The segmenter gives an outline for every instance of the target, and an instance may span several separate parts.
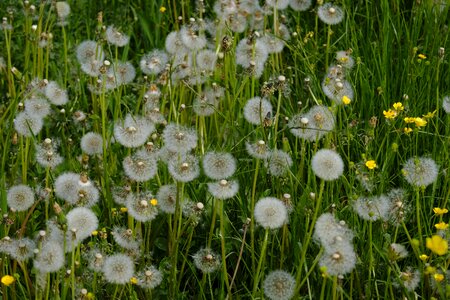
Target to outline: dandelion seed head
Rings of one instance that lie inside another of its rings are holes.
[[[282,227],[288,220],[288,216],[286,207],[282,201],[276,198],[272,197],[264,197],[259,200],[256,204],[254,210],[254,215],[256,222],[264,228],[276,229]]]
[[[406,161],[403,167],[402,172],[407,182],[412,185],[418,187],[425,187],[435,182],[438,176],[438,172],[439,168],[433,159],[424,157],[413,157]]]
[[[137,220],[141,222],[146,222],[151,221],[156,218],[157,214],[158,214],[158,210],[157,206],[149,205],[149,201],[155,197],[149,192],[140,192],[138,193],[130,193],[127,198],[126,206],[130,215]]]
[[[248,154],[253,157],[259,159],[266,159],[270,156],[271,152],[270,148],[268,146],[263,140],[260,140],[255,143],[252,143],[246,142],[246,149]]]
[[[154,266],[152,265],[147,267],[143,270],[137,274],[138,281],[137,283],[141,288],[148,289],[153,289],[160,285],[163,279],[163,275],[161,271],[160,271]]]
[[[338,246],[327,249],[320,259],[319,264],[322,268],[326,269],[327,274],[332,276],[343,275],[349,273],[354,269],[356,262],[356,255],[353,248],[352,244],[349,242],[342,242],[338,244]]]
[[[344,12],[341,7],[335,5],[329,2],[319,6],[317,13],[320,20],[329,25],[335,25],[339,23],[343,20],[344,16]]]
[[[281,270],[274,270],[269,273],[264,280],[263,285],[264,292],[267,297],[272,300],[287,300],[291,299],[294,295],[294,293],[296,282],[293,276],[289,273],[285,271]]]
[[[266,98],[255,97],[248,100],[244,107],[244,116],[247,122],[256,125],[261,125],[264,120],[268,114],[272,114],[272,105]]]
[[[129,36],[119,31],[115,26],[111,25],[109,26],[108,26],[105,33],[106,35],[106,39],[109,43],[118,47],[122,47],[128,44],[130,39]]]
[[[36,248],[36,244],[32,239],[26,238],[19,238],[21,239],[13,240],[8,249],[9,250],[8,254],[14,259],[20,262],[24,262],[33,257],[35,248]]]
[[[168,150],[178,153],[186,153],[191,150],[195,148],[197,145],[198,138],[197,133],[194,129],[186,127],[187,126],[180,125],[173,123],[169,123],[166,127],[163,132],[162,137],[166,146]]]
[[[322,149],[318,151],[314,155],[311,162],[311,166],[313,171],[316,176],[326,181],[330,181],[338,179],[343,173],[344,169],[344,163],[340,155],[336,152],[332,150],[328,149]]]
[[[53,81],[51,81],[46,85],[45,90],[45,95],[50,102],[55,105],[66,105],[69,100],[67,91],[59,86],[57,82]]]
[[[274,149],[276,150],[272,150],[270,155],[267,160],[268,170],[271,175],[276,176],[281,176],[285,175],[293,164],[293,161],[289,154],[285,152],[282,150]]]
[[[353,203],[353,208],[355,211],[362,219],[370,221],[375,221],[379,219],[387,220],[389,213],[390,208],[390,204],[389,199],[384,195],[379,196],[367,197],[360,197],[355,201]]]
[[[62,246],[58,241],[50,241],[44,242],[41,248],[34,261],[34,266],[39,272],[46,273],[50,273],[55,272],[59,270],[64,266],[65,260],[64,251]]]
[[[102,154],[103,152],[103,139],[101,135],[97,133],[93,132],[89,132],[85,134],[84,134],[81,140],[80,145],[83,152],[89,155]]]
[[[231,153],[223,152],[217,152],[211,151],[207,152],[203,158],[203,168],[205,173],[209,178],[217,180],[230,177],[235,173],[236,169],[236,160]]]
[[[173,184],[167,184],[169,185],[164,185],[160,187],[156,196],[159,202],[158,203],[159,206],[162,211],[171,214],[175,213],[175,209],[177,193],[176,186]]]
[[[129,283],[130,279],[134,275],[135,269],[134,263],[132,259],[128,256],[124,254],[116,254],[109,256],[105,259],[102,271],[103,271],[104,277],[107,282],[115,284],[125,284]]]
[[[16,185],[12,187],[8,190],[7,197],[7,203],[10,208],[16,211],[23,211],[27,210],[34,204],[35,196],[33,190],[29,186],[20,184],[21,185]]]
[[[199,164],[198,160],[195,156],[188,154],[178,154],[171,158],[168,163],[168,168],[169,172],[173,178],[177,181],[182,182],[189,182],[193,180],[199,176],[200,172]]]
[[[97,229],[99,224],[98,219],[94,212],[90,209],[85,207],[77,207],[68,212],[66,216],[67,221],[67,225],[68,231],[66,236],[67,246],[67,251],[71,251],[73,247],[91,235],[92,232]]]
[[[112,234],[115,241],[118,245],[125,249],[132,250],[137,250],[139,247],[141,242],[139,237],[136,237],[136,236],[131,229],[128,229],[124,227],[116,226],[112,229]]]
[[[169,60],[169,58],[166,52],[162,50],[157,49],[148,53],[141,58],[140,63],[140,67],[143,73],[149,75],[155,75],[161,73],[165,68],[165,67]]]
[[[442,106],[444,110],[447,114],[450,114],[450,96],[446,96],[443,98],[443,102]]]
[[[202,273],[207,274],[211,273],[219,269],[221,265],[221,257],[210,249],[208,248],[202,248],[193,255],[194,264]]]
[[[157,163],[156,159],[146,153],[145,150],[137,151],[133,156],[127,156],[123,161],[123,166],[125,173],[129,178],[138,182],[144,182],[149,180],[155,176],[157,171]]]
[[[234,197],[237,193],[239,189],[239,185],[237,181],[233,180],[227,180],[223,179],[217,182],[211,182],[207,184],[208,186],[208,191],[216,198],[222,200],[228,199]]]
[[[289,5],[293,10],[298,11],[304,11],[308,10],[311,6],[312,4],[312,0],[291,0],[289,4]]]
[[[144,144],[150,135],[155,129],[154,124],[142,117],[137,116],[133,116],[130,114],[128,114],[123,122],[117,122],[114,127],[114,136],[119,143],[124,146],[128,148],[133,148],[138,147]]]

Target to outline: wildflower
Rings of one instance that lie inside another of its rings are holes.
[[[117,122],[114,127],[114,135],[117,141],[124,146],[128,148],[134,148],[143,145],[146,141],[150,135],[155,129],[154,124],[141,117],[135,117],[130,114],[128,114],[123,122]]]
[[[223,200],[228,199],[234,197],[237,193],[239,189],[239,185],[237,181],[233,180],[228,181],[228,180],[223,179],[217,182],[209,183],[208,184],[208,190],[215,198]]]
[[[426,261],[429,259],[429,256],[425,254],[421,254],[419,257],[421,260],[425,262]]]
[[[155,158],[146,154],[144,149],[135,153],[134,155],[125,157],[123,161],[123,166],[125,174],[130,178],[138,182],[144,182],[149,180],[155,176],[157,171],[157,162]]]
[[[312,0],[291,0],[289,3],[289,5],[293,10],[298,11],[305,11],[309,9],[309,8],[312,4]]]
[[[437,110],[432,111],[434,112],[429,112],[426,114],[422,116],[426,119],[428,119],[432,118],[436,115],[437,111]]]
[[[7,203],[10,208],[16,211],[23,211],[27,210],[34,204],[35,196],[33,190],[29,186],[25,185],[15,185],[8,190],[7,197]]]
[[[49,81],[45,88],[45,95],[50,102],[55,105],[65,105],[69,101],[68,96],[68,94],[66,90],[61,88],[55,81]]]
[[[403,130],[405,134],[408,134],[413,131],[413,129],[408,127],[405,127]]]
[[[282,270],[276,270],[270,272],[266,277],[263,283],[263,287],[265,295],[269,298],[273,300],[287,300],[292,298],[294,294],[294,290],[295,288],[296,282],[293,276],[287,272]]]
[[[208,248],[202,248],[193,255],[194,265],[205,274],[211,273],[215,271],[220,268],[221,264],[221,257],[210,249]]]
[[[110,283],[117,284],[125,284],[129,282],[132,277],[134,273],[134,263],[132,259],[128,256],[124,254],[113,254],[115,255],[108,256],[105,260],[102,270],[104,275],[105,280]]]
[[[165,41],[165,48],[167,52],[175,56],[175,60],[185,56],[187,53],[188,55],[188,49],[184,44],[181,39],[180,35],[178,31],[173,31],[168,34]],[[176,66],[180,64],[180,63],[175,61],[173,65]]]
[[[215,113],[218,109],[220,101],[223,96],[223,89],[218,89],[218,92],[214,91],[214,89],[210,88],[206,88],[199,96],[194,99],[193,105],[193,109],[196,114],[200,116],[209,116]]]
[[[61,269],[64,265],[65,258],[62,244],[56,241],[48,241],[43,244],[35,260],[34,261],[34,265],[36,269],[43,273],[48,273],[55,272]]]
[[[244,107],[244,116],[247,122],[256,125],[261,125],[265,118],[268,114],[272,115],[272,105],[266,98],[255,97],[248,100]]]
[[[286,9],[289,4],[290,1],[288,0],[266,0],[266,4],[270,7],[276,8],[278,10],[282,10]]]
[[[210,177],[209,178],[217,180],[226,178],[231,177],[234,173],[236,169],[236,160],[231,153],[223,152],[215,152],[211,151],[207,152],[203,158],[203,168],[206,176]]]
[[[437,273],[433,275],[433,278],[438,282],[440,282],[444,280],[445,278],[443,274]]]
[[[293,161],[289,154],[284,151],[276,149],[271,152],[271,153],[267,160],[269,174],[276,176],[282,176],[287,173],[290,168],[293,164]]]
[[[422,157],[416,158],[411,158],[407,160],[403,167],[402,172],[407,182],[414,186],[420,187],[423,186],[425,187],[435,182],[437,178],[439,168],[432,158],[428,158]]]
[[[427,58],[427,56],[423,54],[418,54],[418,58],[423,60]]]
[[[243,38],[238,44],[235,51],[236,59],[236,63],[246,69],[254,68],[254,73],[253,75],[257,78],[261,76],[264,69],[264,65],[268,57],[268,51],[266,45],[262,41],[258,40],[255,42],[250,42],[248,38]]]
[[[447,223],[443,222],[438,222],[440,223],[435,224],[435,228],[439,230],[443,230],[447,229],[449,225]]]
[[[445,96],[443,99],[442,108],[443,106],[444,111],[448,114],[450,114],[450,96]]]
[[[73,208],[66,216],[68,232],[67,230],[66,240],[69,246],[66,250],[71,251],[73,247],[91,235],[92,231],[96,230],[98,226],[98,219],[94,212],[91,209],[83,207]]]
[[[169,123],[166,127],[163,132],[162,137],[168,150],[178,153],[186,153],[195,148],[197,145],[198,138],[197,133],[194,129],[174,123]]]
[[[50,114],[51,110],[50,103],[49,105],[48,101],[42,98],[33,98],[25,100],[25,111],[28,115],[37,117],[42,118],[44,118]]]
[[[190,154],[185,154],[183,155],[176,155],[171,158],[168,163],[168,168],[169,172],[173,178],[177,181],[182,182],[189,182],[193,180],[199,176],[200,172],[199,164],[198,159],[194,156]]]
[[[27,137],[31,137],[36,135],[42,130],[43,126],[43,118],[35,115],[31,115],[24,111],[17,114],[15,119],[14,120],[14,127],[18,134]]]
[[[389,200],[386,196],[382,195],[381,196],[367,197],[359,197],[357,200],[353,202],[353,207],[356,212],[362,219],[370,221],[375,221],[379,219],[385,220],[388,218],[390,206]]]
[[[351,49],[347,51],[340,51],[336,52],[336,60],[339,64],[340,65],[347,69],[352,69],[355,63],[354,58],[350,55],[352,51]]]
[[[441,216],[447,213],[448,213],[448,209],[446,208],[441,208],[436,207],[432,209],[434,210],[433,211],[436,215]]]
[[[133,236],[133,232],[131,229],[127,229],[123,227],[115,226],[113,229],[112,234],[115,241],[118,245],[125,249],[131,250],[135,250],[139,248],[140,244],[140,240],[134,235]]]
[[[83,152],[89,155],[102,154],[103,152],[103,139],[101,135],[97,133],[91,132],[87,132],[89,133],[84,134],[81,140],[80,145]]]
[[[315,175],[323,180],[328,181],[336,180],[343,174],[344,168],[344,163],[340,155],[334,151],[329,149],[322,149],[318,151],[314,155],[311,162],[311,166],[313,171]]]
[[[339,7],[329,2],[319,6],[317,13],[319,18],[319,19],[325,23],[330,25],[334,25],[339,23],[343,20],[344,16],[344,11]]]
[[[422,127],[426,125],[427,123],[427,121],[422,118],[418,117],[416,117],[415,119],[414,117],[414,122],[417,127]]]
[[[128,44],[129,42],[129,36],[125,35],[112,25],[106,29],[106,39],[109,43],[118,47],[122,47]]]
[[[388,111],[383,110],[383,115],[384,115],[386,119],[394,119],[397,115],[398,114],[397,111],[389,109]]]
[[[393,104],[393,106],[394,110],[399,111],[403,111],[404,109],[404,107],[402,103],[401,102],[397,102]]]
[[[1,283],[6,286],[9,286],[15,282],[15,278],[13,276],[9,275],[3,275],[1,279]]]
[[[158,74],[163,71],[169,59],[167,54],[165,51],[156,49],[146,54],[141,58],[140,63],[140,67],[143,73],[146,74],[150,75],[154,75]]]
[[[326,267],[326,274],[333,276],[338,275],[342,275],[346,274],[350,272],[354,269],[356,262],[356,255],[353,248],[352,244],[349,242],[342,242],[344,243],[339,243],[337,247],[326,250],[322,256],[319,262],[320,267]]]
[[[140,192],[135,194],[132,193],[128,195],[127,199],[126,206],[128,210],[128,214],[137,220],[142,222],[146,222],[151,221],[156,218],[158,212],[158,208],[150,203],[149,202],[154,199],[153,195],[149,192],[144,192]]]
[[[265,159],[269,157],[271,152],[270,148],[267,145],[263,140],[260,140],[255,143],[252,143],[246,142],[245,146],[246,146],[247,153],[251,156],[258,159]]]
[[[365,166],[370,170],[372,170],[376,168],[377,166],[376,162],[373,160],[369,160],[365,162]]]
[[[141,288],[148,289],[153,289],[160,285],[163,279],[163,275],[161,271],[160,271],[154,266],[152,265],[147,267],[137,275],[137,283]]]
[[[347,105],[351,103],[351,99],[345,95],[342,97],[342,103],[345,105]]]
[[[432,251],[434,253],[438,255],[445,255],[448,251],[448,241],[442,238],[442,237],[438,235],[434,235],[430,238],[426,238],[426,247]]]
[[[160,12],[163,13],[167,10],[166,9],[164,6],[161,6],[159,9]]]
[[[266,229],[275,229],[279,228],[285,224],[288,220],[288,216],[286,207],[282,201],[276,198],[272,197],[264,197],[259,200],[256,204],[254,210],[254,217],[257,223]]]

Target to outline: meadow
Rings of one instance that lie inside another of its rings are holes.
[[[446,0],[259,0],[68,0],[2,0],[0,4],[0,200],[0,299],[450,299],[448,206],[450,195],[450,97],[449,40],[450,6]]]

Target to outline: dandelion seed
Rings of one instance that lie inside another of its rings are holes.
[[[196,64],[198,68],[198,69],[208,71],[214,71],[216,63],[217,57],[215,52],[211,50],[205,49],[198,52],[196,58]]]
[[[34,204],[35,196],[33,190],[29,186],[25,185],[17,185],[12,187],[8,190],[7,197],[7,203],[10,208],[16,211],[23,211],[27,210]]]
[[[408,252],[405,247],[405,246],[402,245],[397,243],[392,243],[388,248],[388,256],[391,261],[397,261],[402,259],[408,256]]]
[[[360,197],[353,203],[353,207],[356,212],[362,219],[370,221],[375,221],[379,219],[387,220],[389,214],[390,204],[389,200],[386,196],[382,195],[381,196],[369,197]]]
[[[221,265],[221,257],[210,249],[208,248],[202,248],[193,255],[194,264],[202,273],[207,274],[211,273],[219,269]]]
[[[450,114],[450,96],[445,96],[442,101],[443,101],[442,106],[444,110],[447,114]]]
[[[327,249],[321,258],[319,262],[320,267],[324,268],[327,274],[331,276],[342,275],[349,273],[354,269],[356,262],[356,255],[353,248],[352,244],[348,242],[343,242],[338,245],[335,249]]]
[[[406,194],[405,190],[401,189],[392,189],[387,195],[388,200],[389,198],[390,206],[388,215],[388,219],[393,225],[398,226],[403,222],[404,222],[409,213],[410,213],[411,207],[407,201]]]
[[[403,167],[402,172],[405,177],[406,181],[410,184],[417,187],[425,187],[435,182],[438,176],[438,172],[439,168],[433,159],[429,158],[421,157],[414,158],[414,157],[406,161]]]
[[[197,132],[193,129],[174,123],[169,123],[166,127],[163,132],[162,137],[166,146],[168,150],[178,153],[186,153],[196,147],[198,139]]]
[[[281,150],[276,149],[272,151],[271,152],[271,153],[267,160],[268,170],[269,174],[273,175],[274,176],[281,176],[285,175],[293,164],[293,161],[289,154]]]
[[[333,246],[340,240],[345,240],[350,241],[353,239],[354,235],[351,229],[348,228],[345,223],[338,222],[335,218],[331,213],[323,213],[317,220],[314,226],[314,238],[326,248]]]
[[[61,269],[64,265],[65,259],[64,252],[63,248],[59,242],[53,241],[48,241],[43,244],[34,262],[34,266],[39,272],[46,273],[50,273],[55,272]]]
[[[288,216],[286,207],[282,201],[276,198],[272,197],[264,197],[259,200],[256,204],[254,210],[254,215],[256,222],[264,228],[277,229],[283,226],[288,220]]]
[[[67,226],[68,230],[66,236],[67,247],[66,251],[71,251],[79,243],[91,235],[92,232],[97,229],[98,225],[98,219],[94,212],[91,209],[83,207],[73,208],[66,216],[67,222]]]
[[[265,3],[270,7],[276,8],[278,10],[282,10],[286,9],[289,4],[290,0],[266,0]]]
[[[155,198],[153,196],[150,192],[140,192],[135,194],[131,193],[128,195],[126,205],[128,213],[129,214],[138,221],[142,222],[146,222],[151,221],[156,218],[159,209],[155,206],[150,204],[150,201]]]
[[[81,70],[86,74],[92,77],[97,77],[101,75],[101,74],[100,70],[103,65],[102,61],[98,60],[91,60],[81,64]]]
[[[66,105],[69,100],[67,91],[61,88],[60,87],[55,81],[51,81],[46,85],[45,90],[45,95],[50,102],[55,105]]]
[[[293,10],[298,11],[304,11],[308,10],[311,6],[312,4],[312,0],[291,0],[289,4],[289,5]]]
[[[83,152],[89,155],[102,154],[103,152],[103,139],[101,135],[97,133],[92,132],[88,132],[82,137],[80,145]]]
[[[179,34],[179,36],[184,45],[189,49],[198,51],[205,47],[206,43],[206,39],[204,35],[200,34],[198,26],[194,26],[188,27],[189,26],[184,26],[180,29]]]
[[[217,180],[226,178],[230,177],[235,173],[236,169],[236,159],[230,153],[224,152],[214,152],[210,151],[212,152],[207,152],[203,158],[203,168],[205,173],[209,178]]]
[[[122,47],[128,44],[130,39],[129,36],[121,32],[116,28],[112,25],[107,27],[105,34],[106,34],[106,39],[109,43],[118,47]]]
[[[188,49],[184,44],[178,31],[173,31],[168,34],[165,41],[165,48],[167,52],[178,57],[183,57],[188,53]],[[175,66],[179,64],[174,64]]]
[[[172,214],[175,212],[176,199],[177,195],[177,190],[175,185],[173,184],[167,184],[169,185],[164,185],[160,187],[156,196],[156,197],[159,201],[159,206],[162,211],[167,213]]]
[[[272,114],[272,105],[266,98],[255,97],[248,100],[244,107],[244,116],[247,122],[256,125],[262,125],[265,118],[268,114]]]
[[[54,185],[55,191],[55,195],[59,198],[65,200],[71,204],[75,203],[78,199],[78,193],[77,195],[78,187],[78,183],[80,175],[72,172],[67,172],[58,176],[55,181]]]
[[[103,272],[105,280],[110,283],[117,284],[127,284],[130,280],[134,274],[135,269],[133,260],[128,256],[124,254],[113,254],[115,255],[108,256],[105,260],[103,267]]]
[[[63,162],[63,158],[58,154],[57,150],[57,146],[54,142],[53,144],[50,139],[46,139],[46,140],[50,140],[50,144],[46,144],[45,140],[41,145],[36,145],[35,148],[36,161],[43,167],[45,168],[49,168],[53,169],[59,165]]]
[[[10,249],[9,255],[14,259],[20,262],[24,262],[31,258],[34,254],[34,250],[36,249],[36,243],[32,240],[28,238],[20,238],[22,239],[14,240],[13,242],[9,249]]]
[[[161,271],[159,271],[154,265],[147,267],[137,275],[138,280],[137,284],[142,288],[147,289],[153,289],[160,285],[163,279],[163,275]]]
[[[306,114],[298,114],[293,116],[289,121],[288,125],[292,134],[296,137],[311,141],[314,141],[321,138],[334,129],[335,125],[335,119],[333,114],[328,108],[328,107],[316,105],[311,108]]]
[[[140,151],[131,156],[127,156],[123,161],[123,166],[125,174],[131,179],[140,182],[144,182],[149,180],[155,176],[157,171],[157,161],[152,157],[148,155],[145,151]]]
[[[234,197],[237,193],[239,189],[239,185],[237,181],[233,180],[228,181],[228,180],[223,179],[217,182],[209,183],[208,184],[208,191],[216,198],[222,200],[228,199]]]
[[[287,300],[292,298],[294,294],[294,290],[295,288],[296,282],[293,276],[287,272],[282,270],[276,270],[270,272],[266,277],[263,283],[263,287],[265,295],[269,298],[273,300]]]
[[[92,62],[92,61],[103,62],[105,57],[102,47],[94,41],[88,40],[86,40],[79,44],[76,51],[77,57],[78,62],[82,65]]]
[[[315,175],[322,179],[326,181],[330,181],[338,179],[343,173],[344,169],[344,164],[342,159],[340,155],[334,151],[329,149],[322,149],[318,151],[313,157],[311,162],[311,166],[313,171]]]
[[[351,69],[354,67],[355,63],[354,59],[353,58],[350,54],[351,54],[351,50],[349,51],[340,51],[336,52],[336,61],[342,66],[347,69]]]
[[[164,69],[169,59],[167,53],[164,51],[156,49],[148,53],[141,58],[140,63],[140,67],[143,73],[149,75],[155,75],[161,73]]]
[[[133,148],[138,147],[144,144],[150,135],[155,129],[154,124],[148,121],[144,118],[138,116],[134,117],[130,114],[128,114],[123,122],[117,122],[114,127],[114,136],[119,143],[128,148]]]
[[[199,97],[195,98],[193,104],[193,109],[196,114],[200,116],[209,116],[215,113],[218,109],[219,104],[221,99],[223,95],[223,88],[219,89],[219,87],[217,92],[211,88],[206,88],[203,92]]]
[[[112,231],[112,234],[115,241],[118,245],[125,249],[132,250],[137,250],[139,247],[141,242],[140,241],[133,233],[133,231],[124,227],[115,226]]]
[[[51,110],[50,103],[49,105],[48,101],[42,98],[33,98],[25,100],[25,113],[26,113],[30,116],[32,116],[38,118],[44,118],[50,114]]]
[[[411,267],[408,267],[404,272],[400,272],[400,276],[399,277],[403,286],[409,291],[414,291],[418,286],[420,282],[420,278],[421,276],[419,271],[418,270],[414,270],[413,271]]]
[[[248,154],[253,157],[259,159],[266,159],[270,156],[271,152],[270,148],[267,145],[263,140],[260,140],[255,143],[250,143],[246,142],[246,149]]]
[[[244,68],[248,68],[252,66],[252,61],[255,66],[257,61],[257,67],[262,69],[268,57],[268,52],[266,46],[262,41],[258,40],[253,44],[250,40],[246,39],[242,39],[237,46],[235,51],[236,53],[236,63]],[[255,72],[260,73],[258,77],[263,73],[261,72]]]
[[[70,12],[70,5],[65,1],[57,1],[55,5],[57,14],[60,20],[64,20],[69,16]]]
[[[344,16],[344,11],[339,7],[329,2],[319,6],[317,13],[320,20],[327,24],[331,25],[335,25],[339,23],[343,20]]]
[[[189,154],[182,155],[176,155],[169,160],[168,164],[168,168],[169,172],[173,178],[177,181],[182,182],[189,182],[193,180],[199,176],[200,172],[198,159],[194,156]]]
[[[110,75],[115,77],[117,85],[118,86],[127,84],[131,83],[134,79],[136,75],[136,72],[134,66],[129,62],[118,62],[112,66],[114,67],[112,69],[111,67]]]
[[[352,87],[350,83],[346,80],[338,78],[333,78],[328,74],[322,83],[322,89],[325,95],[336,104],[339,105],[343,104],[342,100],[345,95],[351,102],[354,97],[354,92]]]

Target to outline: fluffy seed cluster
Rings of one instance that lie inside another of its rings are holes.
[[[25,185],[17,185],[12,187],[8,190],[7,197],[7,203],[10,208],[16,211],[24,211],[29,209],[33,205],[35,198],[34,192],[29,186]]]
[[[133,116],[130,114],[128,114],[123,122],[117,122],[114,127],[114,135],[117,142],[124,146],[128,148],[133,148],[138,147],[144,144],[150,135],[155,129],[154,124],[142,117],[137,116]]]
[[[276,198],[272,197],[264,197],[259,200],[255,205],[254,212],[255,221],[264,228],[269,229],[276,229],[282,227],[288,220],[288,215],[286,207],[284,203],[280,200]]]
[[[274,270],[269,273],[264,280],[263,285],[264,292],[267,297],[272,300],[288,300],[293,297],[295,288],[296,282],[293,276],[289,273],[285,271],[281,270]]]
[[[153,289],[160,285],[163,279],[163,275],[161,271],[159,271],[154,265],[147,267],[142,271],[137,274],[138,283],[137,283],[141,288],[148,289]]]
[[[67,226],[68,230],[66,236],[67,246],[66,250],[70,251],[78,244],[91,235],[92,232],[98,228],[99,221],[96,215],[91,209],[83,207],[73,208],[66,216],[67,222]]]
[[[155,219],[158,213],[158,209],[156,205],[152,204],[152,199],[154,199],[153,195],[149,192],[141,192],[134,194],[135,193],[130,193],[127,198],[126,205],[128,212],[132,217],[141,222],[147,222]]]
[[[303,114],[297,114],[293,116],[289,121],[288,125],[292,134],[297,137],[310,141],[318,140],[334,129],[335,125],[335,118],[333,114],[328,107],[317,105],[311,108],[307,113]]]
[[[104,277],[107,282],[115,284],[125,284],[129,283],[130,279],[134,274],[135,268],[133,260],[128,256],[124,254],[113,254],[115,255],[108,256],[105,260],[102,271],[103,271]]]
[[[87,132],[89,133],[84,134],[81,140],[80,145],[83,152],[89,155],[91,155],[102,154],[103,150],[103,139],[101,135],[97,133],[91,132]]]
[[[353,208],[355,211],[362,219],[370,221],[375,221],[379,219],[383,220],[387,220],[389,216],[391,206],[389,199],[384,195],[379,196],[365,197],[360,197],[355,201],[353,203]]]
[[[414,157],[407,160],[404,165],[402,171],[405,178],[408,183],[414,186],[419,187],[425,187],[435,182],[438,176],[438,172],[439,168],[433,159],[424,157]]]
[[[196,147],[198,139],[197,132],[193,129],[180,125],[173,123],[167,125],[163,132],[163,135],[162,135],[165,145],[170,151],[178,153],[186,153]]]
[[[262,125],[267,115],[272,115],[272,107],[271,103],[267,99],[259,97],[255,97],[250,99],[249,99],[244,107],[244,116],[247,122],[256,125]]]
[[[317,13],[319,18],[319,19],[325,23],[330,25],[334,25],[339,23],[343,20],[344,16],[344,12],[341,7],[340,7],[329,2],[319,6]]]
[[[343,173],[344,169],[344,164],[342,159],[340,155],[336,152],[332,150],[328,149],[322,149],[318,151],[313,157],[311,162],[311,166],[313,171],[315,175],[322,179],[326,181],[330,181],[338,179]]]
[[[233,180],[228,181],[228,180],[223,179],[217,182],[208,183],[208,190],[215,198],[223,200],[228,199],[234,197],[237,193],[239,189],[239,185],[237,181]]]
[[[231,153],[223,152],[215,152],[207,152],[203,158],[203,168],[205,175],[212,179],[218,180],[231,177],[234,173],[236,169],[236,160]]]
[[[206,274],[211,273],[219,269],[221,264],[221,257],[209,248],[202,248],[193,255],[193,258],[194,264],[201,272]]]

